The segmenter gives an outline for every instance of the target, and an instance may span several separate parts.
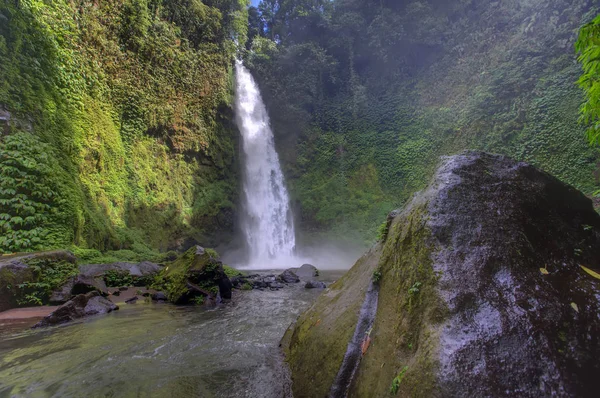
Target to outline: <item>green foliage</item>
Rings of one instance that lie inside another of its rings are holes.
[[[580,86],[584,91],[586,96],[586,100],[581,107],[581,120],[585,125],[589,127],[587,131],[588,140],[594,144],[600,143],[600,14],[593,19],[593,20],[582,27],[579,33],[578,39],[575,45],[576,49],[579,54],[579,61],[582,65],[583,69],[583,73],[578,82]]]
[[[379,268],[375,270],[372,275],[372,280],[375,284],[379,284],[381,280],[383,275],[382,276],[381,268],[380,270]]]
[[[385,221],[379,227],[377,231],[377,241],[385,241],[386,238],[388,233],[388,223],[389,222]]]
[[[392,384],[390,389],[390,393],[395,395],[398,391],[401,384],[408,369],[408,366],[405,366],[395,378],[393,379]]]
[[[582,95],[573,83],[580,74],[572,53],[573,32],[595,8],[583,3],[574,4],[565,0],[533,1],[516,7],[492,1],[470,2],[388,2],[334,0],[321,7],[318,16],[302,16],[296,11],[311,2],[265,1],[259,6],[267,25],[266,37],[255,37],[256,51],[246,57],[257,77],[270,113],[291,195],[301,210],[301,228],[307,231],[371,240],[378,236],[377,226],[389,211],[402,205],[418,190],[423,189],[437,166],[441,156],[472,149],[501,153],[534,164],[589,194],[598,190],[597,172],[598,150],[587,146],[577,116]],[[596,27],[592,23],[585,34],[594,35]],[[599,64],[590,56],[590,71]]]
[[[243,276],[243,273],[234,268],[231,267],[226,265],[223,265],[224,271],[228,278],[229,277],[230,278],[238,276]]]
[[[232,225],[218,225],[217,216],[232,209],[236,192],[233,143],[236,133],[230,121],[231,62],[236,52],[234,37],[246,42],[246,0],[189,1],[121,0],[99,3],[32,0],[0,3],[0,108],[7,109],[11,115],[0,139],[0,213],[2,217],[0,251],[32,250],[73,244],[105,251],[123,249],[141,252],[140,244],[165,250],[173,241],[193,235],[208,241],[218,231],[227,230]],[[195,197],[204,197],[213,185],[219,188],[208,200],[195,201]]]
[[[19,132],[4,138],[0,143],[0,253],[42,249],[43,248],[67,243],[58,237],[52,235],[52,230],[62,223],[72,210],[66,201],[60,182],[56,180],[56,174],[60,174],[59,167],[53,156],[51,147],[43,143],[36,137],[28,133]]]
[[[110,270],[105,273],[103,277],[107,287],[113,287],[132,286],[134,281],[132,276],[130,275],[128,271],[116,270]]]
[[[77,265],[66,261],[42,260],[29,261],[28,265],[33,271],[33,276],[32,280],[18,285],[18,290],[16,294],[18,304],[22,306],[47,304],[49,298],[52,292],[65,284],[68,279],[78,274],[78,269]]]

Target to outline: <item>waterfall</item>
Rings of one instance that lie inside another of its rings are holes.
[[[281,169],[267,112],[256,83],[249,71],[244,67],[241,61],[236,61],[235,107],[236,121],[242,137],[243,157],[243,188],[241,225],[249,251],[249,266],[255,268],[265,268],[284,265],[293,257],[295,246],[295,234],[292,213],[290,209],[288,194]]]

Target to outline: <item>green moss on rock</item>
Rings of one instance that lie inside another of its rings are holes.
[[[157,287],[165,289],[169,301],[178,304],[184,304],[190,302],[195,302],[194,298],[200,295],[206,295],[215,296],[219,291],[219,281],[224,277],[226,278],[222,263],[218,260],[218,253],[211,249],[204,249],[197,246],[191,248],[164,269],[158,279]]]

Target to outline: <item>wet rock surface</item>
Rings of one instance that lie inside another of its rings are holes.
[[[286,283],[299,283],[300,279],[298,275],[291,269],[287,269],[289,270],[286,270],[278,276],[278,278],[281,282]]]
[[[447,159],[437,174],[429,208],[430,220],[427,224],[441,249],[433,258],[433,269],[440,275],[439,292],[450,313],[440,329],[439,346],[439,379],[441,391],[447,395],[592,396],[600,366],[597,359],[600,354],[600,282],[582,270],[580,264],[600,270],[600,216],[594,211],[591,200],[575,189],[525,163],[517,163],[505,157],[472,153]]]
[[[309,279],[311,280],[319,276],[319,272],[317,268],[314,266],[310,264],[303,264],[301,267],[297,268],[292,268],[291,271],[295,273],[299,278],[304,280]]]
[[[71,300],[59,307],[49,315],[45,317],[33,327],[35,328],[51,326],[65,323],[88,316],[108,313],[118,309],[118,307],[110,301],[100,295],[97,291],[93,291],[86,294],[82,294],[78,295]]]
[[[580,266],[600,272],[600,216],[594,211],[591,200],[578,191],[530,165],[499,156],[482,153],[470,152],[444,159],[428,188],[417,196],[402,210],[392,214],[381,252],[377,250],[357,263],[350,273],[367,272],[370,264],[379,264],[376,272],[380,287],[377,316],[371,330],[363,336],[360,363],[350,383],[349,396],[386,396],[392,389],[398,396],[489,397],[515,396],[524,397],[591,397],[597,395],[596,378],[600,371],[600,282]],[[329,330],[347,330],[346,321],[335,308],[340,304],[329,293],[323,295],[288,334],[284,344],[292,372],[295,396],[327,396],[334,381],[334,369],[338,369],[351,335],[337,335],[346,342],[322,356],[316,346],[329,339]],[[364,292],[355,291],[356,301],[363,300]],[[335,283],[328,291],[338,289]]]
[[[61,304],[66,302],[78,294],[84,294],[92,291],[96,291],[101,295],[105,297],[108,296],[108,290],[105,283],[102,279],[83,275],[79,275],[69,279],[60,289],[53,292],[49,300],[50,304]]]
[[[305,283],[304,287],[307,289],[324,289],[327,287],[325,283],[319,281],[313,280]]]
[[[211,302],[218,302],[222,299],[231,299],[231,294],[232,284],[225,272],[222,262],[218,260],[218,255],[215,251],[197,246],[190,249],[181,256],[174,262],[167,267],[162,275],[167,283],[168,289],[166,292],[169,301],[178,304],[185,304],[195,302],[200,295]]]

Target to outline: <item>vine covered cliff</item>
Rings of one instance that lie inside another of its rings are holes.
[[[237,194],[236,141],[237,132],[231,123],[232,64],[236,51],[235,40],[245,41],[247,29],[247,0],[141,0],[77,1],[5,0],[0,3],[0,184],[0,253],[75,245],[103,250],[128,249],[140,254],[152,249],[180,248],[189,239],[212,241],[231,232]]]

